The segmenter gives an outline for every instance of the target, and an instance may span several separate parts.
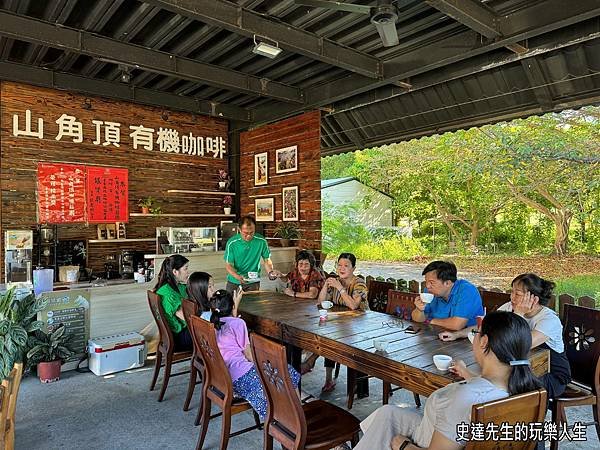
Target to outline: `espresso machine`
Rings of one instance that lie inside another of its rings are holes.
[[[115,259],[115,255],[111,254],[106,256],[104,266],[104,278],[107,280],[111,279],[115,279],[119,277],[119,272],[117,269],[117,263]]]
[[[127,279],[134,278],[134,274],[138,269],[140,267],[144,268],[144,253],[142,252],[131,250],[123,250],[119,256],[119,274],[122,278]]]

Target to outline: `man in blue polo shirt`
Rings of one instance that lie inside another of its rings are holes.
[[[419,297],[415,301],[415,308],[412,313],[412,321],[422,322],[429,319],[431,324],[441,326],[449,330],[459,330],[476,324],[476,316],[484,316],[484,310],[479,292],[473,284],[463,279],[457,279],[457,269],[454,263],[446,261],[433,261],[425,267],[422,273],[425,277],[426,291],[434,295],[433,300],[429,303],[424,303]]]

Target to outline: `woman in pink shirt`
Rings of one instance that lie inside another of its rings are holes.
[[[217,332],[216,338],[219,349],[230,374],[233,386],[234,395],[246,399],[258,414],[263,421],[267,411],[267,405],[261,382],[255,368],[250,347],[247,326],[241,318],[233,317],[234,305],[232,294],[225,290],[217,290],[211,299],[211,316],[210,320],[214,325]],[[297,388],[300,378],[299,373],[289,365],[288,368],[293,385]]]

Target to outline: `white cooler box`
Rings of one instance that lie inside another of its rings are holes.
[[[89,367],[92,372],[99,376],[134,368],[143,367],[146,357],[146,349],[144,337],[138,333],[132,332],[129,333],[89,339],[88,343],[89,361]]]

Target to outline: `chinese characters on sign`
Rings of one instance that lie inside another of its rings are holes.
[[[77,165],[57,164],[39,163],[38,168],[38,222],[43,223],[55,223],[84,222],[86,201],[85,194],[85,177],[84,166]]]
[[[85,222],[97,223],[116,222],[128,222],[128,169],[77,165],[38,163],[38,223],[62,223]]]
[[[191,133],[180,135],[178,130],[160,127],[157,132],[154,128],[147,128],[141,124],[128,126],[131,131],[128,135],[131,139],[131,144],[134,149],[142,148],[149,151],[155,150],[154,143],[161,152],[181,154],[192,156],[217,158],[222,159],[227,152],[227,142],[225,137],[218,136],[210,137],[195,136]],[[121,147],[121,123],[98,120],[91,120],[94,128],[94,138],[89,138],[94,145]],[[75,117],[63,113],[55,122],[58,126],[58,132],[54,140],[70,140],[75,143],[82,143],[84,139],[83,124]],[[24,124],[20,122],[18,114],[13,114],[13,136],[19,136],[32,137],[40,139],[44,139],[44,121],[41,117],[37,119],[37,130],[32,122],[32,115],[30,110],[25,110]]]
[[[128,222],[128,169],[97,167],[93,167],[87,166],[87,173],[88,223],[124,222]]]
[[[586,426],[578,421],[574,423],[570,434],[566,423],[562,423],[560,429],[554,422],[535,422],[529,423],[519,422],[512,424],[505,422],[498,424],[492,422],[488,423],[466,423],[462,422],[457,425],[457,441],[551,441],[553,440],[586,441]]]
[[[74,335],[71,343],[76,353],[66,361],[77,361],[86,353],[90,330],[89,318],[90,298],[90,293],[89,289],[74,289],[69,291],[47,292],[41,294],[42,298],[47,301],[46,307],[42,311],[38,313],[38,320],[43,321],[42,329],[46,332],[51,332],[61,324],[65,324],[65,333]]]

